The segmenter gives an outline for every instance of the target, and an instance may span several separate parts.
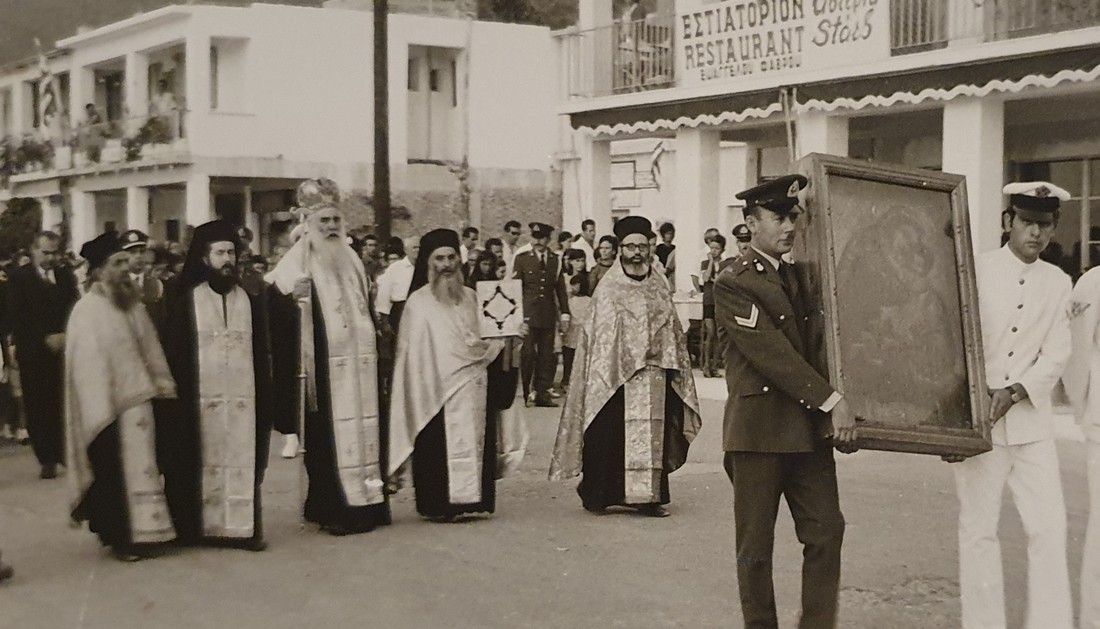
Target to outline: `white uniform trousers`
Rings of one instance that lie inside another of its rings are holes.
[[[1067,521],[1057,453],[1053,438],[1027,444],[1004,446],[994,445],[992,450],[953,465],[959,502],[959,550],[962,627],[966,629],[1005,629],[1005,613],[1002,560],[998,531],[999,518],[1005,484],[1009,487],[1028,538],[1028,606],[1025,626],[1029,629],[1072,629],[1073,619],[1066,550]]]
[[[1090,509],[1084,549],[1084,553],[1080,585],[1081,602],[1080,625],[1082,629],[1100,629],[1100,441],[1090,441],[1086,443]]]

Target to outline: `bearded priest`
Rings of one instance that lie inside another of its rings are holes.
[[[71,516],[74,522],[88,521],[89,527],[120,561],[136,561],[156,553],[159,545],[175,538],[156,457],[156,437],[152,399],[175,397],[175,386],[151,320],[141,301],[141,291],[131,280],[129,255],[121,249],[116,233],[110,231],[85,244],[79,253],[88,263],[89,288],[72,310],[66,329],[66,359],[64,364],[66,445],[70,484],[73,493]]]
[[[518,380],[517,369],[507,369],[514,352],[503,351],[510,343],[500,339],[481,339],[476,293],[464,285],[459,254],[460,243],[456,231],[439,229],[427,233],[421,240],[409,294],[402,317],[397,346],[390,413],[389,471],[392,478],[400,478],[410,459],[418,514],[432,521],[453,522],[475,513],[495,512],[495,481],[521,461],[524,441],[510,437],[523,432],[516,415],[504,412],[513,404]],[[526,326],[521,326],[520,337],[527,335]]]
[[[271,300],[270,317],[272,326],[274,370],[279,413],[300,411],[305,417],[275,418],[283,425],[304,425],[304,463],[309,480],[303,516],[332,535],[363,533],[391,522],[381,458],[385,443],[379,409],[376,324],[369,298],[369,285],[361,260],[348,244],[336,184],[328,179],[308,180],[299,186],[297,214],[304,219],[301,236],[266,278],[280,294]],[[305,400],[300,400],[299,373],[305,378]]]
[[[668,475],[686,462],[688,447],[701,426],[697,396],[684,334],[663,275],[650,265],[654,255],[649,243],[654,236],[649,219],[631,215],[617,221],[613,229],[620,242],[620,257],[600,282],[593,295],[589,315],[583,325],[551,462],[550,479],[557,480],[583,475],[577,491],[586,510],[599,513],[610,506],[623,505],[655,518],[670,515],[663,505],[670,501]]]
[[[162,345],[177,386],[178,398],[155,403],[168,502],[180,543],[232,546],[255,551],[264,550],[260,489],[267,463],[273,407],[269,341],[264,307],[239,285],[237,261],[242,248],[235,225],[218,219],[195,228],[185,264],[164,305],[164,320],[161,332]]]

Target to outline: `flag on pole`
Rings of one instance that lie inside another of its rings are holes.
[[[650,171],[655,185],[658,190],[660,190],[660,159],[665,150],[664,140],[660,140],[655,146],[650,155]]]
[[[57,117],[61,107],[60,99],[55,81],[39,39],[35,37],[34,41],[38,57],[39,72],[38,93],[39,97],[38,108],[38,116],[40,124],[40,131],[46,140],[50,138],[51,126]]]

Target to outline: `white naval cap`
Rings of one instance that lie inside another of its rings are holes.
[[[1060,201],[1068,201],[1072,195],[1064,189],[1051,183],[1043,181],[1034,181],[1032,182],[1018,182],[1010,183],[1004,186],[1002,192],[1007,195],[1022,195],[1040,198],[1050,197],[1052,196],[1056,198]]]
[[[1071,194],[1064,189],[1051,183],[1043,181],[1033,181],[1031,182],[1018,182],[1005,185],[1002,190],[1003,194],[1009,195],[1011,206],[1019,212],[1046,216],[1048,220],[1053,218],[1053,213],[1059,209],[1061,202],[1071,199]]]

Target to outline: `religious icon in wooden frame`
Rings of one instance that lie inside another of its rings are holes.
[[[482,338],[497,338],[517,336],[524,319],[521,280],[478,281],[476,286],[480,334]]]
[[[810,180],[792,254],[818,314],[809,328],[812,342],[824,343],[829,380],[845,395],[858,419],[860,448],[939,455],[975,455],[990,449],[989,400],[986,387],[975,272],[964,176],[818,154],[812,154],[800,160],[796,169]]]

